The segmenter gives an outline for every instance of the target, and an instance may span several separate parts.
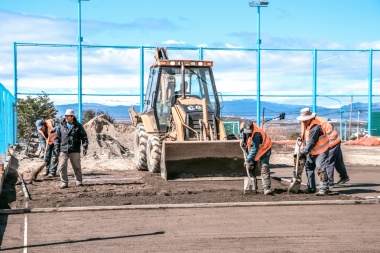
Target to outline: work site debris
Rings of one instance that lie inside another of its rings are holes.
[[[131,129],[131,126],[123,125],[115,125],[111,123],[107,120],[105,114],[97,116],[84,125],[84,127],[88,136],[89,145],[87,157],[97,159],[106,158],[110,159],[115,158],[125,158],[130,156],[130,151],[133,147],[133,129]]]
[[[358,139],[345,142],[341,145],[351,145],[368,146],[378,146],[380,145],[380,141],[378,137],[370,136],[366,136]]]

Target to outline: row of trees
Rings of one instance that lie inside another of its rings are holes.
[[[63,120],[59,117],[57,117],[58,110],[54,107],[54,102],[50,100],[49,96],[43,93],[43,95],[39,95],[35,97],[28,96],[24,99],[18,98],[17,102],[18,126],[18,138],[28,139],[31,133],[36,131],[35,122],[40,119],[44,119],[53,118],[56,122],[60,122]],[[104,116],[109,122],[114,123],[115,119],[106,112],[100,110],[95,112],[93,109],[83,110],[83,116],[82,123],[85,124],[93,118],[100,115],[104,114]]]

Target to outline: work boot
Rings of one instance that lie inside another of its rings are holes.
[[[82,182],[80,181],[76,181],[76,186],[82,187],[83,186],[84,186]]]
[[[319,196],[327,196],[329,192],[328,190],[324,190],[320,189],[316,195]]]
[[[344,179],[340,179],[337,183],[339,184],[343,184],[351,180],[350,179],[349,177],[348,177]]]
[[[316,193],[316,190],[314,190],[309,188],[305,190],[301,190],[301,193],[306,194],[312,194]]]
[[[273,191],[270,189],[265,189],[264,191],[264,195],[273,195]]]
[[[62,184],[58,187],[61,189],[68,188],[68,184],[64,183],[60,183]]]

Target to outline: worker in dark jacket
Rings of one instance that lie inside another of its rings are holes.
[[[245,120],[242,127],[240,132],[241,146],[246,148],[248,152],[244,165],[248,170],[254,168],[258,162],[261,169],[261,174],[262,184],[264,191],[264,195],[274,194],[271,190],[271,182],[269,164],[272,143],[270,138],[266,134],[265,132],[250,120]]]
[[[308,180],[307,184],[308,188],[305,193],[316,193],[315,172],[316,168],[320,181],[320,186],[318,195],[327,195],[329,191],[328,178],[326,170],[329,146],[329,139],[327,134],[328,130],[328,121],[315,115],[317,113],[312,113],[308,107],[301,110],[300,115],[297,120],[301,121],[301,139],[303,147],[300,152],[300,156],[306,156],[306,160],[305,169]]]
[[[87,153],[88,145],[88,141],[86,132],[82,125],[78,122],[76,118],[73,110],[67,109],[65,113],[65,119],[59,125],[56,130],[56,134],[54,144],[54,158],[52,159],[57,159],[57,156],[60,155],[60,162],[61,164],[59,169],[60,173],[61,182],[60,189],[68,188],[68,177],[67,172],[68,162],[69,158],[73,168],[77,186],[83,186],[82,180],[80,150],[81,143],[83,147],[83,155],[85,156]]]

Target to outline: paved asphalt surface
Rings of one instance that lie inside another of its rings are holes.
[[[206,208],[185,208],[140,210],[107,211],[24,214],[1,216],[7,223],[5,234],[1,246],[2,251],[7,252],[163,252],[379,252],[380,246],[380,204],[361,204],[354,205],[284,206],[280,208],[275,206]],[[27,233],[23,231],[27,223]]]
[[[357,166],[349,165],[347,167],[351,180],[347,185],[334,188],[333,191],[378,201],[374,204],[335,204],[272,206],[223,207],[205,208],[178,208],[127,210],[54,212],[0,215],[0,243],[1,251],[8,252],[157,252],[352,252],[380,252],[380,207],[379,203],[380,179],[379,166]],[[273,168],[273,176],[289,179],[292,172],[291,168]]]

